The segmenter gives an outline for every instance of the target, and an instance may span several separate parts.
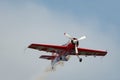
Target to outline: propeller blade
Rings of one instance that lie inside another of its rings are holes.
[[[86,36],[81,36],[83,37],[78,38],[78,40],[82,40],[86,38]]]
[[[65,36],[72,40],[74,38],[72,36],[66,33],[64,33]]]

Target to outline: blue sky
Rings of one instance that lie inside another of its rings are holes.
[[[85,1],[77,0],[74,1],[70,0],[60,0],[58,1],[54,0],[48,1],[50,0],[42,0],[44,1],[40,1],[38,4],[41,2],[43,2],[43,4],[53,10],[60,12],[60,11],[65,12],[70,12],[70,14],[74,15],[76,19],[77,18],[78,19],[82,17],[85,18],[83,17],[88,17],[88,18],[92,16],[94,17],[95,16],[99,18],[100,18],[100,19],[102,22],[103,24],[105,20],[106,22],[110,23],[119,24],[118,19],[120,18],[119,13],[120,13],[119,10],[119,0],[102,0],[98,1],[94,0],[90,1],[86,0]]]
[[[65,79],[72,80],[74,79],[79,80],[102,80],[100,79],[107,80],[119,80],[120,78],[119,76],[120,72],[119,68],[120,66],[119,60],[120,60],[119,56],[120,56],[119,52],[120,42],[119,44],[120,36],[119,38],[120,30],[120,26],[119,28],[120,22],[119,23],[120,15],[120,10],[119,0],[99,0],[101,1],[93,0],[92,1],[86,0],[82,1],[82,0],[30,0],[10,0],[12,1],[6,0],[1,0],[0,3],[0,57],[0,61],[1,65],[0,70],[1,80],[37,80],[67,80]],[[50,61],[38,59],[39,55],[46,54],[45,52],[41,52],[34,50],[28,49],[24,52],[25,48],[32,43],[47,43],[61,45],[69,40],[64,36],[64,31],[72,35],[72,36],[79,37],[83,35],[87,35],[87,39],[80,42],[80,46],[78,47],[83,47],[93,49],[108,50],[108,55],[101,59],[101,57],[86,57],[80,56],[83,58],[83,62],[79,63],[78,59],[74,56],[62,67],[58,66],[56,72],[46,72],[44,71],[50,63]]]

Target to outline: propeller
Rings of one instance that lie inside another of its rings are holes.
[[[66,33],[64,33],[65,36],[72,40],[74,38],[72,36]]]
[[[77,45],[78,41],[82,40],[86,38],[86,36],[83,36],[77,39],[78,38],[75,38],[70,35],[66,33],[63,34],[70,39],[71,40],[72,40],[75,45],[75,52],[77,56],[78,54],[78,43]]]
[[[78,41],[85,39],[86,37],[87,36],[83,36],[77,39],[80,40]]]

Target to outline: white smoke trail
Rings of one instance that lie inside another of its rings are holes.
[[[64,66],[64,62],[62,61],[60,61],[54,65],[54,69],[52,69],[51,65],[49,65],[47,66],[42,74],[36,78],[34,79],[37,80],[46,80],[51,72],[52,72],[56,71],[56,67],[59,66],[57,65]]]
[[[48,78],[49,72],[43,72],[40,76],[35,79],[36,80],[46,80]]]
[[[51,69],[51,65],[48,65],[42,73],[43,74],[39,75],[36,79],[35,77],[35,80],[46,80],[51,72],[53,72],[52,67]],[[54,71],[55,71],[55,70],[54,69]]]

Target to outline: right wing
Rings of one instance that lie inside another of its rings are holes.
[[[83,48],[78,48],[78,55],[91,56],[105,56],[107,53],[107,51],[96,50]]]

